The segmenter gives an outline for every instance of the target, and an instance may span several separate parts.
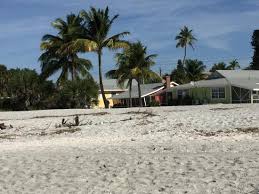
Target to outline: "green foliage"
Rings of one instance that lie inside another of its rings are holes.
[[[180,30],[180,33],[175,37],[175,41],[176,40],[178,41],[176,45],[177,49],[179,47],[183,48],[187,46],[191,46],[193,49],[194,47],[193,45],[194,43],[197,39],[193,36],[192,31],[194,30],[188,30],[190,29],[186,26],[184,26],[184,28]]]
[[[203,73],[205,70],[206,66],[202,64],[204,63],[203,62],[196,59],[197,60],[193,60],[190,59],[186,60],[186,63],[184,67],[188,81],[197,81],[203,79],[204,79],[204,75]]]
[[[259,70],[259,30],[255,30],[252,37],[252,41],[251,43],[252,47],[254,50],[253,60],[251,64],[248,68],[248,69],[255,70]]]
[[[89,71],[92,66],[91,61],[78,57],[79,50],[73,48],[72,46],[75,40],[77,40],[83,32],[82,22],[82,18],[74,14],[68,14],[65,22],[60,18],[56,19],[51,25],[59,32],[56,36],[48,34],[44,35],[42,39],[41,48],[43,52],[39,58],[39,60],[41,63],[41,69],[42,71],[41,76],[45,79],[58,72],[60,72],[59,79],[58,77],[57,83],[60,84],[65,81],[69,79],[70,76],[72,80],[82,76],[89,75]]]
[[[238,61],[236,60],[238,59],[235,59],[229,62],[229,66],[227,67],[229,70],[233,70],[241,68],[240,67],[240,65]]]
[[[96,82],[91,78],[88,78],[84,79],[77,79],[73,81],[66,81],[62,86],[59,92],[58,104],[62,106],[62,107],[71,108],[80,108],[89,107],[95,104],[96,104],[98,96],[98,86]]]
[[[184,66],[180,60],[179,59],[176,69],[173,70],[171,74],[171,79],[175,81],[180,84],[183,84],[188,83],[192,81],[196,81],[204,79],[204,75],[203,73],[205,70],[206,66],[202,64],[204,63],[203,62],[196,59],[197,60],[193,60],[190,59],[186,60],[186,61]]]
[[[109,104],[104,93],[103,83],[102,78],[102,52],[103,48],[107,48],[113,50],[121,48],[125,48],[128,47],[129,43],[121,38],[130,33],[128,32],[124,32],[109,36],[111,29],[112,25],[119,15],[116,15],[111,18],[109,15],[109,8],[103,9],[97,9],[92,7],[88,12],[84,10],[80,11],[80,16],[83,21],[83,34],[74,42],[73,47],[83,52],[87,52],[92,51],[97,53],[98,55],[99,78],[99,82],[103,100],[106,108],[108,108]]]
[[[179,84],[183,84],[187,82],[188,82],[186,75],[186,74],[185,70],[184,65],[183,65],[181,60],[178,60],[177,67],[172,71],[171,76],[170,74],[171,80],[172,80]]]
[[[224,62],[220,62],[215,64],[214,64],[211,69],[210,72],[215,72],[217,70],[227,70],[227,66]]]
[[[5,88],[7,80],[8,80],[8,72],[6,66],[0,64],[0,97],[5,95],[6,88]]]
[[[40,102],[44,99],[48,97],[54,90],[54,86],[52,82],[48,81],[41,80],[39,75],[37,74],[35,70],[25,69],[11,69],[6,71],[8,75],[4,81],[4,85],[2,89],[2,103],[3,109],[20,110],[24,110],[35,109],[40,108]]]
[[[156,101],[151,101],[149,105],[151,107],[159,107],[160,105],[160,103]]]
[[[223,62],[217,63],[213,65],[210,71],[211,72],[215,72],[217,70],[234,70],[240,68],[240,67],[239,63],[236,59],[231,61],[230,60],[229,65],[227,65]]]
[[[91,76],[81,79],[77,78],[76,80],[72,81],[65,81],[62,85],[57,88],[52,81],[48,81],[44,80],[39,76],[35,70],[25,69],[12,69],[8,70],[1,65],[1,72],[5,72],[7,76],[5,80],[1,76],[1,83],[4,83],[1,88],[0,105],[0,109],[7,110],[31,110],[35,109],[72,108],[83,108],[87,105],[91,105],[97,101],[98,91],[98,87],[97,85]]]
[[[161,80],[160,76],[155,73],[155,72],[151,70],[151,67],[155,64],[154,59],[157,55],[153,54],[151,55],[147,55],[147,47],[144,47],[141,42],[136,42],[138,43],[133,43],[121,53],[117,53],[116,57],[117,61],[117,69],[113,70],[110,71],[106,73],[106,77],[113,78],[117,79],[118,83],[118,85],[123,86],[127,80],[127,86],[130,87],[129,91],[131,95],[131,89],[132,81],[135,80],[138,82],[139,96],[141,96],[140,84],[153,82],[158,80],[161,81]],[[141,106],[142,101],[140,97],[140,104]]]

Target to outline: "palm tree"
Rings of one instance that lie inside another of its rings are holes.
[[[174,38],[179,42],[177,42],[176,47],[179,48],[179,47],[184,48],[184,52],[183,65],[185,65],[186,56],[187,52],[187,46],[191,46],[194,50],[194,46],[193,46],[195,41],[197,41],[197,39],[193,36],[192,31],[193,30],[189,30],[187,26],[183,26],[185,27],[179,31],[181,32]]]
[[[110,18],[109,13],[109,8],[104,9],[96,9],[92,7],[89,12],[84,10],[80,12],[80,15],[83,20],[84,24],[83,34],[74,43],[75,48],[80,50],[86,52],[92,51],[97,53],[98,57],[99,77],[99,81],[102,97],[105,105],[105,109],[109,107],[109,103],[106,98],[104,91],[102,76],[102,60],[103,48],[107,48],[112,50],[121,48],[125,48],[130,44],[126,41],[120,39],[130,32],[124,32],[120,33],[110,36],[108,36],[110,32],[112,25],[119,15],[115,15],[114,17]]]
[[[77,39],[82,32],[82,28],[81,24],[82,20],[80,17],[73,14],[67,15],[66,22],[60,18],[56,19],[52,24],[53,27],[58,30],[58,35],[52,35],[48,34],[44,35],[42,39],[41,48],[43,52],[39,59],[41,63],[42,74],[40,75],[44,78],[47,78],[57,72],[61,70],[61,72],[57,81],[59,83],[68,79],[69,75],[71,75],[71,79],[73,80],[80,75],[80,76],[84,76],[90,72],[88,72],[92,65],[89,60],[78,57],[79,50],[69,49],[73,43],[73,41]]]
[[[189,81],[196,81],[200,80],[204,78],[204,74],[203,73],[206,67],[207,66],[203,65],[203,62],[201,61],[196,60],[192,60],[188,59],[190,60],[186,60],[186,63],[184,68],[186,73],[186,75]]]
[[[123,53],[117,53],[116,55],[117,63],[116,65],[117,69],[111,70],[106,73],[106,77],[108,78],[117,79],[117,83],[119,87],[124,87],[126,83],[126,87],[129,88],[129,107],[132,107],[132,83],[134,79],[134,75],[132,73],[131,66],[129,63],[127,52],[128,51],[124,50]]]
[[[132,106],[131,94],[132,84],[132,80],[136,80],[138,84],[138,88],[139,106],[142,106],[141,91],[141,84],[144,84],[146,79],[152,79],[161,80],[160,76],[150,69],[155,63],[153,60],[157,55],[153,54],[151,55],[147,55],[147,47],[144,47],[141,42],[136,42],[138,43],[134,43],[130,44],[129,48],[125,49],[123,53],[119,53],[116,55],[118,60],[117,67],[119,67],[115,70],[112,70],[106,73],[106,76],[113,78],[116,78],[119,84],[124,84],[127,80],[127,87],[129,87],[130,106]]]
[[[236,59],[231,61],[230,61],[228,66],[223,62],[218,63],[213,65],[210,71],[213,72],[215,72],[217,70],[234,70],[240,68],[240,66],[237,60]]]
[[[239,69],[240,68],[239,61],[238,63],[237,59],[235,59],[229,62],[229,64],[228,69],[231,70]]]
[[[223,62],[218,62],[220,63],[215,63],[212,67],[210,71],[211,72],[215,72],[217,70],[227,70],[228,68],[228,66]]]
[[[129,63],[131,66],[131,73],[133,77],[134,77],[138,84],[138,89],[139,103],[140,107],[142,107],[141,90],[141,84],[145,84],[145,79],[156,78],[154,79],[159,79],[161,80],[160,76],[150,69],[154,64],[155,64],[154,59],[157,55],[153,54],[149,55],[147,55],[147,47],[144,47],[140,41],[136,43],[131,44],[128,50]]]

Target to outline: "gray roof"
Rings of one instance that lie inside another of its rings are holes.
[[[216,79],[203,80],[191,83],[180,85],[173,88],[168,89],[167,91],[170,92],[174,90],[175,89],[188,89],[196,87],[224,87],[230,85],[234,86],[251,90],[259,90],[259,71],[257,70],[219,70],[215,73],[221,75],[215,77]]]
[[[227,79],[229,80],[232,79],[258,79],[259,81],[259,70],[217,70],[217,72]]]
[[[251,89],[249,90],[259,89],[259,84],[256,83],[259,83],[259,70],[218,70],[217,72],[227,79],[229,83],[233,86],[239,87],[242,88]]]
[[[125,82],[125,84],[122,88],[118,86],[117,81],[116,79],[105,79],[104,81],[103,79],[104,90],[107,91],[123,91],[127,90],[126,86],[127,82]],[[137,85],[137,83],[134,79],[133,81],[133,86],[136,85]],[[99,81],[96,82],[99,83]]]
[[[168,89],[167,92],[170,92],[176,89],[180,89],[181,90],[193,88],[198,87],[224,87],[228,85],[228,83],[226,79],[224,78],[220,78],[222,79],[205,80],[198,81],[190,83],[177,86]]]
[[[144,97],[155,92],[160,90],[164,88],[164,84],[162,83],[154,83],[152,84],[145,84],[141,85],[141,91],[142,97]],[[129,97],[129,91],[126,91],[118,95],[115,95],[111,98],[114,99],[128,99]],[[131,94],[132,98],[138,98],[138,87],[133,85]]]

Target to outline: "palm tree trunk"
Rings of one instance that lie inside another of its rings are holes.
[[[102,52],[100,51],[98,51],[98,58],[99,74],[99,82],[102,96],[105,107],[105,108],[109,108],[109,103],[106,98],[104,91],[102,76],[102,67],[101,58]]]
[[[186,57],[187,51],[187,46],[185,45],[184,50],[184,54],[183,63],[183,67],[185,64]]]
[[[140,81],[142,80],[138,79],[137,81],[138,83],[138,87],[139,101],[139,106],[142,107],[143,106],[141,96],[141,92]]]
[[[132,80],[130,80],[129,91],[129,101],[130,99],[129,107],[132,107]]]

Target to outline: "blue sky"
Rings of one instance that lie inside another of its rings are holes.
[[[156,60],[157,64],[153,69],[158,70],[160,66],[164,73],[171,71],[175,66],[178,59],[182,58],[183,54],[183,50],[174,48],[176,43],[174,39],[180,28],[186,25],[193,29],[194,33],[198,40],[195,46],[195,50],[188,49],[188,58],[203,60],[206,66],[210,67],[214,62],[227,61],[237,58],[242,66],[246,66],[250,63],[253,52],[250,45],[252,32],[259,27],[259,0],[158,0],[68,0],[1,0],[0,13],[0,39],[1,45],[0,60],[0,64],[4,64],[9,68],[13,68],[18,67],[22,68],[26,67],[35,69],[40,73],[40,65],[37,60],[40,54],[40,49],[39,47],[42,36],[47,33],[56,33],[51,27],[50,23],[58,17],[64,17],[71,12],[76,13],[83,9],[87,9],[91,6],[103,8],[108,5],[112,15],[116,14],[120,15],[119,19],[114,23],[112,33],[130,30],[131,34],[128,39],[133,41],[140,40],[147,46],[150,54],[159,54]],[[110,69],[115,65],[114,57],[114,53],[105,51],[103,58],[104,72]],[[94,64],[93,74],[97,74],[97,58],[95,54],[85,54],[84,57],[89,58]]]

